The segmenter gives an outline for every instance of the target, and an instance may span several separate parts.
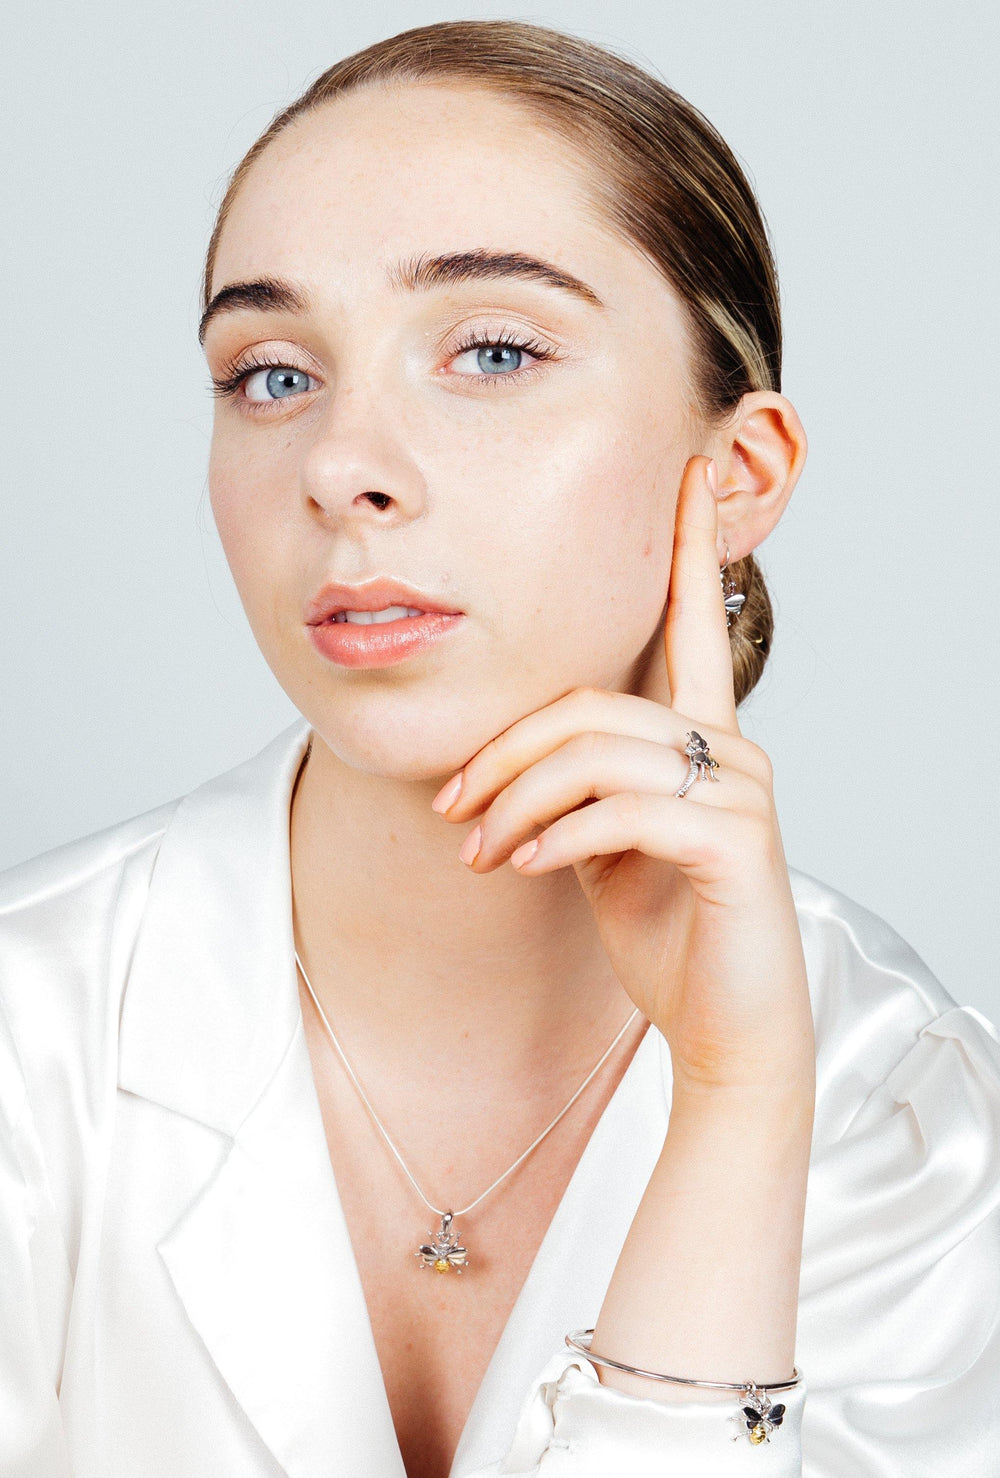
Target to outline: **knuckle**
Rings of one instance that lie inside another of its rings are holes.
[[[643,818],[647,803],[645,796],[636,790],[616,792],[615,801],[615,809],[621,821],[627,826],[636,826]]]
[[[770,787],[774,778],[774,769],[772,760],[765,750],[754,742],[747,739],[748,770],[761,784]]]
[[[496,735],[481,749],[465,768],[467,776],[471,775],[478,781],[480,773],[486,776],[505,768],[514,749],[513,729],[507,729]]]
[[[605,755],[613,741],[613,737],[603,732],[594,730],[587,730],[576,734],[567,742],[567,746],[573,754],[577,754],[585,760],[597,759]]]
[[[750,780],[747,790],[746,810],[748,820],[753,824],[758,825],[770,831],[773,813],[773,803],[769,789]]]
[[[482,757],[504,753],[510,747],[513,730],[513,725],[497,734],[489,741],[479,753]]]
[[[495,794],[502,784],[498,777],[506,773],[507,763],[499,735],[481,750],[463,768],[463,779],[460,803],[464,807],[474,796],[481,810]]]

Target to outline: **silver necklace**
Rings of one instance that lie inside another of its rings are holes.
[[[296,949],[295,959],[309,992],[329,1035],[363,1102],[390,1149],[424,1204],[442,1220],[437,1233],[427,1232],[431,1240],[420,1245],[414,1255],[421,1259],[421,1267],[431,1267],[441,1274],[453,1270],[460,1274],[468,1265],[468,1249],[460,1243],[457,1228],[452,1227],[455,1216],[461,1216],[472,1210],[493,1190],[514,1171],[554,1128],[591,1081],[638,1014],[640,1008],[635,1009],[595,1066],[564,1107],[521,1156],[478,1197],[466,1207],[456,1212],[435,1207],[423,1193],[377,1115],[347,1058],[318,999]]]

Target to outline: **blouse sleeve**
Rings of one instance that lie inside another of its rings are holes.
[[[71,1478],[58,1399],[58,1350],[63,1346],[58,1327],[63,1316],[61,1296],[68,1283],[69,1269],[55,1210],[46,1192],[44,1172],[19,1063],[6,1019],[0,1010],[0,1472],[7,1478]]]
[[[797,1355],[810,1371],[810,1398],[802,1433],[805,1478],[919,1478],[959,1478],[1000,1473],[1000,1036],[992,1022],[972,1007],[954,1006],[926,1022],[863,1100],[832,1143],[818,1148],[810,1172],[800,1293]]]
[[[793,1388],[773,1395],[772,1402],[786,1405],[782,1420],[762,1444],[752,1445],[737,1393],[721,1393],[709,1400],[665,1402],[627,1394],[600,1382],[596,1365],[568,1348],[555,1354],[533,1383],[519,1414],[513,1445],[501,1461],[462,1478],[500,1478],[504,1474],[527,1478],[697,1478],[738,1478],[755,1473],[763,1478],[802,1478],[801,1428],[807,1386],[804,1378]]]

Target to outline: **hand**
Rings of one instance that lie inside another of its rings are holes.
[[[709,459],[693,456],[685,467],[679,493],[664,638],[671,705],[620,692],[580,688],[515,722],[463,766],[460,796],[443,813],[450,822],[483,817],[459,854],[480,874],[510,860],[526,877],[572,865],[590,905],[613,971],[632,1000],[669,1042],[675,1083],[695,1088],[788,1086],[789,1078],[807,1083],[814,1069],[812,1017],[801,939],[772,794],[772,767],[763,750],[740,734],[719,568],[716,500],[708,482]],[[689,771],[684,747],[691,729],[702,735],[719,765],[715,781],[699,777],[682,799],[674,796]],[[437,809],[455,776],[432,803]],[[521,845],[541,827],[536,844]]]

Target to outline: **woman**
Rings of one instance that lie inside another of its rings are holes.
[[[303,718],[253,759],[174,802],[9,870],[2,885],[3,1473],[26,1475],[481,1475],[938,1474],[986,1472],[1000,1447],[998,1407],[1000,1041],[988,1020],[955,1002],[886,923],[785,863],[767,754],[740,732],[738,709],[760,675],[771,639],[771,606],[752,552],[776,525],[806,460],[806,433],[780,386],[781,342],[775,272],[754,196],[726,144],[688,103],[628,62],[573,37],[514,22],[460,22],[412,29],[336,65],[276,119],[235,171],[208,248],[201,336],[218,402],[209,476],[215,518],[256,640]]]

